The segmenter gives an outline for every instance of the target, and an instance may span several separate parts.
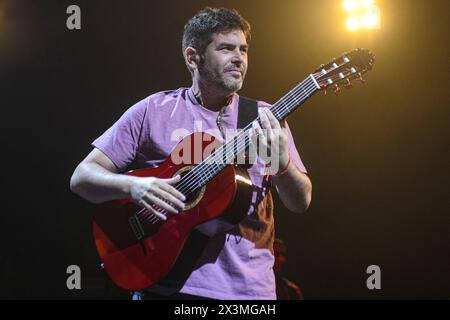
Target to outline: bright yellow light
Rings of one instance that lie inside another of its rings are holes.
[[[361,6],[365,7],[369,7],[373,5],[374,3],[374,1],[372,0],[360,0],[360,2]]]
[[[358,6],[357,0],[345,0],[343,4],[344,8],[349,12],[355,11]]]
[[[355,17],[350,17],[347,21],[347,28],[351,31],[356,31],[360,26],[358,19]]]
[[[362,22],[364,27],[368,29],[373,29],[375,28],[379,25],[378,20],[379,22],[379,17],[377,17],[377,15],[372,12],[367,12],[362,18]]]
[[[344,9],[348,12],[348,17],[346,23],[347,29],[351,31],[355,31],[362,28],[367,29],[380,29],[381,25],[380,20],[380,8],[376,5],[374,0],[344,0],[343,5]]]

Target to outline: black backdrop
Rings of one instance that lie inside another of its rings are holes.
[[[277,199],[277,233],[288,245],[287,275],[300,284],[307,299],[362,298],[450,298],[450,247],[448,187],[449,179],[449,143],[448,6],[448,1],[395,0],[378,2],[382,10],[382,29],[375,32],[352,34],[344,30],[341,1],[275,1],[258,0],[236,1],[38,1],[0,1],[0,80],[2,175],[0,298],[128,298],[127,294],[114,287],[99,269],[90,229],[93,206],[69,192],[69,180],[74,168],[90,150],[90,142],[103,132],[133,103],[156,91],[190,85],[190,79],[181,57],[181,32],[186,20],[205,5],[237,8],[252,23],[253,33],[249,55],[250,65],[242,94],[272,103],[320,64],[355,47],[370,47],[377,57],[374,70],[367,75],[367,84],[339,96],[317,95],[289,119],[297,145],[313,182],[313,202],[307,214],[297,215],[288,212]],[[70,292],[66,287],[66,268],[74,263],[82,269],[82,290]],[[82,30],[70,31],[66,28],[66,8],[71,4],[79,4],[82,14]],[[373,264],[381,266],[381,290],[368,291],[366,267]]]

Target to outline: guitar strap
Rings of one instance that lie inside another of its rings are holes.
[[[237,128],[239,129],[243,129],[246,125],[250,123],[257,118],[258,114],[258,108],[257,101],[254,100],[246,97],[240,96],[239,97],[238,115]]]
[[[258,117],[258,106],[257,101],[246,97],[240,96],[239,99],[238,114],[237,125],[237,129],[242,129],[244,128]],[[245,152],[245,164],[241,166],[248,169],[253,165],[248,162],[249,157],[248,148]]]

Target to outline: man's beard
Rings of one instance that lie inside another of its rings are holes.
[[[245,75],[241,74],[241,79],[229,78],[225,72],[220,73],[219,71],[209,68],[205,64],[199,67],[199,72],[201,76],[209,86],[212,86],[221,90],[228,92],[235,92],[241,89]]]

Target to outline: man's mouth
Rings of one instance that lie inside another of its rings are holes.
[[[242,71],[238,69],[232,69],[228,70],[225,72],[230,73],[234,76],[236,76],[241,77],[242,75]]]

